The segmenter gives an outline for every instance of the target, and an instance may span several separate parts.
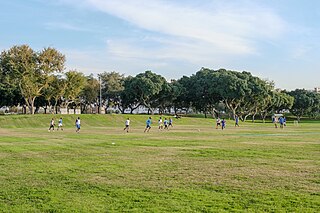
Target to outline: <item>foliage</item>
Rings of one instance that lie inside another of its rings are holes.
[[[312,92],[308,91],[304,89],[297,89],[295,90],[288,93],[288,94],[295,98],[294,99],[293,105],[291,109],[291,113],[296,116],[299,121],[302,116],[304,116],[311,115],[315,113],[316,114],[319,110],[319,94],[316,94]]]
[[[41,52],[36,52],[27,45],[22,45],[20,46],[14,46],[7,51],[3,51],[1,55],[1,65],[3,72],[9,75],[11,79],[14,79],[14,82],[19,86],[21,94],[25,100],[26,105],[29,107],[31,113],[34,114],[34,103],[36,98],[42,95],[43,91],[49,84],[52,80],[52,74],[55,72],[59,72],[63,71],[64,67],[65,57],[60,53],[56,50],[52,48],[44,48]]]

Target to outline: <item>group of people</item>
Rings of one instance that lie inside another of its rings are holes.
[[[273,116],[272,119],[273,124],[274,122],[275,128],[278,128],[278,124],[279,122],[280,126],[281,129],[285,127],[286,125],[286,117],[279,116],[281,117],[278,118],[277,116]]]
[[[75,121],[76,131],[76,133],[79,133],[80,131],[81,125],[81,121],[79,116]],[[48,130],[49,132],[54,131],[55,125],[55,121],[53,117],[50,122],[50,125]],[[60,116],[60,118],[58,122],[58,125],[57,132],[60,128],[63,132],[63,120]]]
[[[173,127],[173,122],[172,118],[166,119],[168,118],[164,118],[164,121],[161,116],[158,121],[158,130],[169,130],[169,127]],[[278,123],[280,124],[280,128],[282,128],[287,125],[286,124],[286,118],[281,116],[279,118],[275,116],[271,118],[275,126],[275,128],[278,128]],[[218,117],[216,120],[216,129],[221,128],[223,131],[226,127],[226,121],[227,120],[223,119],[222,120]],[[146,121],[146,127],[144,131],[145,132],[149,132],[151,128],[152,121],[152,117],[149,117]],[[75,121],[76,130],[76,134],[80,132],[81,125],[81,121],[79,116]],[[130,126],[130,120],[128,117],[125,122],[125,126],[123,130],[127,132],[129,132]],[[53,117],[50,122],[50,125],[48,130],[49,132],[54,131],[55,125],[55,121]],[[58,122],[58,125],[57,132],[60,128],[63,132],[63,120],[60,116],[60,118]],[[236,114],[235,117],[235,127],[239,127],[239,118]]]
[[[161,116],[158,121],[158,130],[169,130],[169,127],[173,127],[173,122],[172,118],[166,119],[168,118],[164,118],[164,119],[163,121]],[[144,131],[145,132],[149,132],[149,131],[151,128],[152,121],[152,117],[149,117],[146,122],[146,127]]]
[[[221,128],[223,131],[226,127],[226,120],[224,119],[221,120],[219,117],[216,119],[216,129]],[[235,127],[239,127],[239,118],[236,114],[235,117]]]

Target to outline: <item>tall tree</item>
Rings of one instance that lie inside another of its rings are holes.
[[[1,65],[5,72],[12,76],[15,80],[20,89],[21,93],[25,100],[25,102],[29,109],[31,114],[34,114],[34,105],[35,99],[41,95],[44,88],[48,87],[49,83],[53,80],[52,75],[55,72],[62,72],[64,68],[65,56],[53,48],[46,48],[39,52],[36,52],[27,45],[23,45],[19,46],[15,46],[7,51],[2,52],[1,56],[2,58]]]
[[[68,106],[72,103],[76,105],[78,105],[80,102],[80,95],[82,91],[82,90],[85,86],[86,82],[86,79],[83,73],[73,70],[71,70],[65,73],[66,79],[65,77],[66,84],[63,99],[63,107],[68,108]]]
[[[100,85],[99,81],[91,74],[92,75],[86,76],[86,83],[81,93],[82,107],[81,111],[83,112],[87,111],[88,106],[95,104],[95,105],[99,102],[98,97],[99,97]]]
[[[295,98],[294,99],[293,105],[290,111],[291,113],[297,117],[298,121],[300,121],[301,117],[304,116],[309,115],[312,111],[313,108],[315,104],[314,93],[310,91],[308,91],[304,89],[297,89],[293,91],[290,91],[288,94]]]
[[[114,105],[119,106],[121,99],[120,101],[120,96],[122,92],[124,89],[124,82],[125,78],[124,75],[117,72],[105,72],[101,74],[99,74],[99,78],[101,79],[102,89],[102,96],[105,101],[107,101],[107,105]]]
[[[154,103],[158,102],[159,97],[158,96],[161,91],[162,91],[163,87],[163,86],[166,82],[166,79],[160,75],[158,75],[150,71],[146,71],[146,72],[138,74],[138,75],[134,77],[130,80],[130,84],[128,86],[130,91],[134,91],[136,99],[140,102],[139,103],[143,105],[148,108],[153,114],[155,107]]]

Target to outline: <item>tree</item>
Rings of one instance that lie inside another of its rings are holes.
[[[8,73],[7,74],[3,68],[2,70],[2,57],[0,54],[0,106],[8,106],[17,105],[23,103],[23,98],[21,95],[21,94],[20,90],[18,86],[12,78]]]
[[[83,73],[75,71],[76,70],[71,70],[65,73],[65,75],[66,79],[64,80],[66,81],[65,90],[63,98],[63,107],[68,108],[68,106],[72,103],[74,103],[76,105],[80,103],[80,95],[82,91],[83,88],[85,87],[86,79]]]
[[[129,91],[131,100],[136,100],[141,104],[145,106],[153,113],[155,107],[154,103],[158,102],[159,97],[158,96],[161,91],[162,91],[163,87],[163,86],[166,82],[165,78],[150,71],[146,71],[146,72],[138,74],[138,75],[132,78],[128,82],[127,86],[126,91]]]
[[[82,107],[81,111],[84,112],[87,110],[88,105],[97,104],[99,95],[100,85],[99,81],[95,78],[94,78],[92,74],[86,77],[86,83],[80,95],[81,97],[82,103]]]
[[[19,86],[21,94],[24,98],[25,102],[29,109],[31,114],[34,114],[34,105],[35,99],[41,95],[44,88],[48,87],[49,83],[53,80],[52,75],[55,72],[62,72],[64,68],[65,56],[63,55],[53,48],[44,48],[41,52],[36,52],[26,45],[19,46],[15,46],[7,51],[3,51],[1,55],[1,66],[4,72],[8,73],[15,82]]]
[[[294,99],[293,105],[290,111],[291,113],[297,117],[297,118],[299,122],[302,116],[310,115],[311,112],[312,114],[312,109],[314,108],[315,104],[315,97],[313,92],[308,91],[304,89],[297,89],[293,91],[290,91],[288,94],[295,98]]]
[[[190,77],[189,82],[184,82],[187,84],[188,88],[188,92],[187,96],[188,98],[191,102],[192,106],[196,108],[196,110],[201,111],[203,111],[205,115],[206,118],[208,112],[214,113],[212,112],[215,110],[215,106],[221,99],[221,97],[216,89],[217,87],[217,79],[215,74],[214,72],[216,71],[205,68],[203,68],[195,74]]]
[[[102,95],[103,99],[107,101],[107,105],[111,105],[112,104],[118,106],[120,105],[120,96],[122,92],[124,89],[124,75],[121,74],[117,72],[105,72],[101,74],[99,74],[99,78],[101,79],[102,89]]]
[[[282,111],[291,109],[291,108],[293,104],[294,98],[283,91],[273,90],[272,90],[268,92],[267,96],[262,100],[258,102],[258,105],[260,113],[264,123],[267,116],[273,113],[277,113],[282,112]]]

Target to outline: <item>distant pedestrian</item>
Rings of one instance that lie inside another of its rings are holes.
[[[285,118],[281,117],[279,119],[280,128],[283,129],[284,123],[284,119]]]
[[[216,121],[216,129],[218,129],[218,126],[221,127],[221,119],[218,117]]]
[[[63,132],[63,122],[62,118],[60,118],[58,123],[58,127],[57,130],[61,129]]]
[[[126,129],[126,132],[129,132],[130,120],[128,117],[126,121],[125,120],[125,125],[124,132]]]
[[[239,119],[238,115],[235,115],[235,127],[239,127]]]
[[[278,124],[278,119],[275,115],[273,118],[273,121],[275,128],[278,128],[277,122]]]
[[[163,124],[162,117],[160,117],[158,121],[158,128],[159,130],[163,129]]]
[[[76,132],[79,133],[80,131],[81,126],[81,122],[80,117],[78,117],[75,122],[76,128]]]
[[[167,129],[168,131],[168,124],[169,122],[166,117],[164,120],[164,129]]]
[[[173,127],[173,119],[171,118],[169,119],[169,123],[168,127],[171,127],[169,126]]]
[[[146,122],[146,127],[144,131],[145,133],[147,131],[148,133],[151,128],[152,120],[152,119],[150,116],[149,118]]]
[[[221,122],[221,126],[222,130],[225,129],[226,125],[226,122],[224,118]]]
[[[50,122],[50,125],[48,130],[50,133],[51,130],[54,131],[55,122],[53,117]]]

